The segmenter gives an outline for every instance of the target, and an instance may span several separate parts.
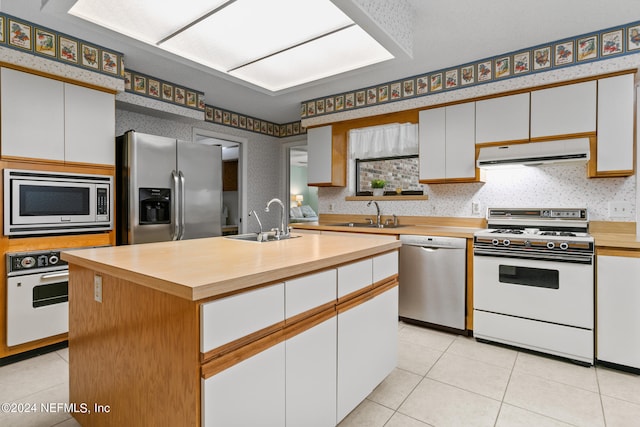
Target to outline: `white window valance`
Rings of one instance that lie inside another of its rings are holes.
[[[411,155],[418,154],[418,125],[410,123],[399,124],[398,122],[393,124],[383,125],[357,129],[349,131],[349,150],[351,159],[362,159]]]

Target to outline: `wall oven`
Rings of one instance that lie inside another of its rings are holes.
[[[48,337],[68,332],[68,266],[66,262],[60,259],[60,251],[37,251],[33,252],[11,253],[6,254],[7,270],[7,346],[13,346]]]
[[[18,235],[33,235],[107,231],[113,229],[112,192],[113,177],[106,175],[76,174],[26,170],[4,169],[4,234],[9,236]]]
[[[594,241],[587,231],[586,209],[489,209],[488,221],[489,229],[477,232],[474,237],[474,336],[478,339],[502,343],[548,353],[591,365],[594,360]]]

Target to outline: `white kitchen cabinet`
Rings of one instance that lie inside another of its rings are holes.
[[[338,288],[338,298],[340,298],[372,285],[373,281],[372,277],[373,271],[373,262],[371,258],[338,267],[337,272]]]
[[[250,426],[281,427],[285,425],[285,341],[276,345],[253,356],[209,378],[202,380],[202,426],[207,427],[243,427]]]
[[[598,80],[597,131],[597,173],[620,173],[627,175],[633,174],[634,158],[634,73],[622,75]]]
[[[284,282],[212,301],[201,305],[201,352],[204,353],[266,328],[283,322],[285,317],[285,309]],[[251,315],[246,315],[250,309]]]
[[[336,425],[336,381],[337,359],[337,318],[334,316],[302,333],[291,338],[285,342],[286,348],[286,426],[292,426],[327,427]]]
[[[619,256],[597,255],[597,330],[597,359],[603,361],[636,368],[640,368],[640,309],[640,258],[636,256]]]
[[[419,135],[420,181],[424,182],[437,181],[441,182],[452,181],[456,182],[465,181],[475,181],[476,177],[475,156],[475,103],[471,102],[433,109],[419,111]]]
[[[6,68],[1,68],[0,83],[1,130],[2,156],[29,158],[39,158],[64,161],[64,86],[62,82]]]
[[[65,161],[109,165],[115,165],[115,95],[71,84],[65,83],[64,110],[64,151]]]
[[[1,82],[2,156],[17,157],[61,161],[110,165],[115,165],[115,95],[7,68],[1,68]]]
[[[308,185],[315,186],[346,186],[346,142],[339,139],[334,139],[332,133],[332,125],[307,129],[308,169]]]
[[[397,286],[360,304],[344,311],[339,311],[338,318],[338,351],[337,374],[337,424],[343,419],[370,394],[373,390],[397,365],[397,319],[398,295]]]
[[[528,92],[519,94],[500,97],[483,100],[476,102],[475,132],[475,139],[476,143],[484,143],[529,140],[530,96]]]
[[[294,279],[285,282],[285,317],[288,319],[292,317],[324,305],[328,303],[335,302],[337,293],[337,274],[335,269],[331,269],[322,272],[304,276]]]
[[[592,133],[596,131],[596,107],[597,101],[596,80],[581,83],[565,85],[541,90],[535,90],[531,92],[531,125],[530,134],[531,138],[538,138],[551,137],[571,134]]]
[[[424,110],[419,112],[419,177],[420,181],[427,180],[438,180],[446,178],[445,160],[446,152],[446,108],[433,108],[435,109]]]
[[[381,281],[394,275],[398,274],[399,258],[398,259],[399,253],[398,251],[394,251],[381,255],[379,255],[373,258],[373,282],[375,283]]]

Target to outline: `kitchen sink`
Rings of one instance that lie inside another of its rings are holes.
[[[234,240],[238,240],[263,243],[264,242],[269,242],[283,240],[288,240],[286,239],[301,237],[300,235],[290,235],[289,237],[282,239],[276,239],[275,234],[269,233],[249,233],[245,234],[223,236],[226,238]]]
[[[326,225],[333,226],[347,227],[362,228],[398,228],[410,226],[411,225],[399,224],[396,225],[392,224],[381,224],[379,227],[375,224],[367,223],[347,222],[345,223],[338,223],[328,224]]]

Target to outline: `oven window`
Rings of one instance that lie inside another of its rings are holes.
[[[20,185],[20,216],[57,216],[90,215],[90,187],[70,187],[50,186],[28,185]]]
[[[524,267],[505,265],[499,265],[499,282],[504,283],[553,289],[559,289],[559,271],[555,270]]]
[[[68,281],[36,286],[33,289],[33,303],[32,301],[33,308],[41,307],[66,302],[68,301]]]

